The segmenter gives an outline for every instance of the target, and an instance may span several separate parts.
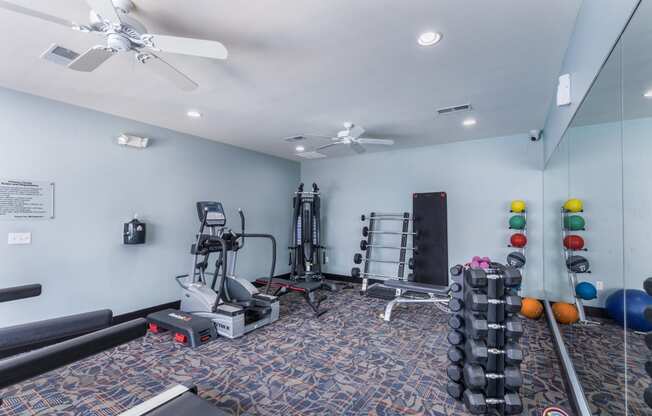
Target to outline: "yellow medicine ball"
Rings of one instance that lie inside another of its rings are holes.
[[[524,201],[520,200],[515,200],[511,202],[511,211],[515,213],[519,213],[524,212],[526,208],[526,204]]]

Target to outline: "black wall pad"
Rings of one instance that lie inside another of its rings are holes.
[[[443,286],[448,286],[448,247],[447,224],[447,194],[443,192],[434,192],[430,193],[413,193],[413,230],[419,234],[413,237],[413,246],[419,249],[414,255],[414,281],[421,283]]]
[[[34,322],[2,328],[0,330],[0,358],[6,357],[49,345],[110,326],[112,321],[112,310],[106,309]]]
[[[27,298],[40,296],[42,291],[42,286],[39,284],[30,284],[26,285],[6,288],[0,289],[0,303]]]
[[[111,325],[115,325],[129,321],[139,318],[145,318],[150,314],[156,312],[167,309],[180,309],[180,300],[150,307],[134,311],[119,315],[114,316]]]
[[[139,319],[111,327],[46,347],[0,361],[0,389],[4,388],[90,356],[138,338],[144,336],[146,332],[146,319]]]

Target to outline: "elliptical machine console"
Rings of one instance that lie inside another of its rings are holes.
[[[181,312],[200,318],[207,318],[213,323],[218,334],[233,339],[279,319],[279,302],[276,296],[261,293],[247,280],[236,276],[236,265],[238,252],[244,247],[245,238],[263,238],[272,241],[272,250],[270,278],[274,275],[276,260],[276,241],[272,235],[245,233],[245,215],[240,209],[241,232],[234,232],[226,227],[226,217],[221,202],[201,201],[197,203],[197,213],[201,224],[195,242],[191,247],[193,261],[191,273],[174,277],[182,289],[181,304]],[[155,316],[150,315],[150,320],[162,328],[184,333],[193,332],[184,327],[184,320],[163,310]],[[212,253],[218,253],[212,273],[208,271],[210,258]],[[208,275],[212,276],[210,287],[208,283]]]

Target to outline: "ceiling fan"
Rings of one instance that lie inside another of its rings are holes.
[[[220,42],[207,40],[153,34],[149,33],[144,25],[127,14],[135,8],[131,0],[85,0],[91,9],[89,25],[81,25],[65,19],[21,6],[5,0],[0,0],[0,8],[68,27],[74,30],[87,33],[96,33],[104,36],[106,40],[105,44],[92,47],[72,60],[66,67],[76,71],[91,72],[117,53],[134,52],[136,61],[171,82],[182,90],[193,90],[199,86],[196,82],[158,56],[154,52],[166,52],[217,59],[227,59],[228,51]]]
[[[330,139],[331,143],[320,146],[315,149],[316,152],[336,146],[341,145],[346,145],[358,154],[366,152],[364,145],[383,145],[390,146],[394,144],[394,141],[389,139],[381,139],[361,137],[366,130],[362,127],[350,122],[344,122],[344,130],[337,133],[336,137],[314,135],[296,136],[307,138],[313,137],[323,139]],[[290,140],[286,139],[286,141],[294,141]],[[296,138],[288,138],[290,139],[297,139]]]

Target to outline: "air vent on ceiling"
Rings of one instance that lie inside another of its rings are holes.
[[[315,159],[324,158],[327,156],[325,155],[315,151],[310,151],[306,152],[296,153],[296,156],[301,157],[307,159]]]
[[[438,115],[445,115],[453,113],[466,111],[470,111],[472,108],[471,104],[462,104],[464,105],[459,105],[448,107],[438,109],[437,112]]]
[[[63,47],[56,44],[52,44],[41,56],[41,58],[55,63],[61,65],[66,66],[75,59],[79,56],[79,54],[69,49]]]

